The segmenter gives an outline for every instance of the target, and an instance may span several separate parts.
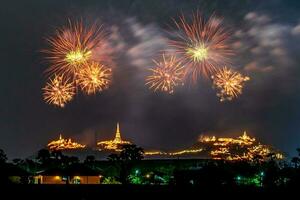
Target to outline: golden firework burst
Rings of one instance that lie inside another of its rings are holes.
[[[179,85],[183,85],[183,81],[185,73],[184,66],[182,66],[180,62],[178,62],[175,56],[170,56],[166,57],[163,53],[162,57],[162,61],[158,61],[154,60],[156,67],[149,70],[153,73],[152,74],[146,78],[146,85],[148,85],[150,89],[152,89],[155,91],[159,91],[166,92],[170,94],[174,93],[174,91],[175,87]]]
[[[82,91],[86,93],[87,94],[95,94],[96,92],[100,92],[108,88],[111,81],[112,72],[111,68],[108,68],[103,65],[99,64],[95,62],[90,62],[92,63],[86,63],[85,66],[80,69],[76,77],[77,77],[76,81],[80,87]]]
[[[67,103],[72,100],[74,95],[75,95],[75,88],[72,81],[68,81],[70,80],[63,77],[65,76],[59,75],[55,75],[54,79],[49,79],[49,81],[43,89],[44,93],[43,92],[44,99],[46,103],[56,105],[54,106],[64,107],[66,103]]]
[[[70,20],[68,26],[62,28],[57,30],[54,36],[47,38],[49,45],[48,49],[42,51],[47,54],[47,58],[52,65],[45,72],[51,74],[63,74],[69,77],[74,78],[74,76],[82,65],[92,60],[93,58],[94,50],[105,43],[106,39],[106,34],[101,25],[95,24],[88,26],[85,25],[80,21],[72,23]]]
[[[175,49],[176,54],[181,62],[186,65],[187,69],[187,77],[191,77],[195,83],[200,75],[206,78],[210,77],[217,69],[219,66],[223,66],[229,62],[229,56],[233,54],[232,50],[228,44],[228,41],[230,37],[228,30],[224,28],[222,24],[222,20],[215,17],[216,16],[211,16],[208,20],[204,20],[198,11],[193,16],[190,23],[182,14],[178,21],[175,21],[176,28],[177,28],[175,36],[170,42],[170,46]]]
[[[217,95],[219,97],[221,102],[227,100],[231,100],[241,94],[242,94],[242,90],[244,86],[245,81],[249,81],[251,79],[247,76],[244,76],[237,72],[233,71],[226,67],[224,67],[218,71],[214,76],[212,76],[213,83],[213,87],[217,89],[218,90]]]

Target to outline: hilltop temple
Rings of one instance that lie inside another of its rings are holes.
[[[48,149],[52,151],[59,150],[77,149],[81,149],[86,147],[86,145],[84,145],[74,142],[69,138],[70,139],[64,139],[60,133],[59,139],[57,140],[52,141],[47,145]]]
[[[210,137],[201,135],[198,142],[202,144],[210,145],[210,155],[212,159],[238,160],[252,160],[258,156],[263,159],[267,157],[270,153],[274,153],[277,159],[283,159],[283,154],[274,150],[270,147],[266,145],[261,144],[254,138],[249,137],[245,131],[243,135],[236,138],[221,138],[223,137],[218,138],[215,136]]]
[[[131,142],[127,141],[121,139],[121,135],[120,130],[119,123],[117,123],[116,133],[115,134],[115,138],[112,140],[103,141],[97,142],[97,146],[99,147],[99,150],[110,150],[121,151],[121,145],[127,144],[131,144]]]

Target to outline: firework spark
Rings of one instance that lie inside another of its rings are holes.
[[[195,83],[199,76],[202,76],[206,78],[210,77],[212,73],[214,73],[220,65],[226,65],[229,61],[228,56],[232,55],[232,51],[228,44],[228,40],[230,35],[228,31],[224,28],[222,24],[222,20],[212,16],[206,21],[202,18],[199,12],[194,13],[190,24],[183,15],[179,19],[179,21],[175,21],[175,24],[178,29],[174,39],[170,40],[170,46],[174,48],[181,62],[186,65],[187,69],[187,74],[192,77],[192,79]]]
[[[51,62],[51,67],[46,70],[47,73],[54,74],[63,74],[70,77],[74,78],[74,76],[83,64],[93,59],[93,54],[95,49],[104,44],[106,40],[106,34],[103,30],[101,25],[94,24],[90,26],[85,26],[81,21],[73,23],[70,20],[68,26],[62,28],[57,30],[55,35],[47,39],[49,45],[49,49],[43,50],[47,55],[47,59]]]
[[[242,94],[242,90],[244,85],[244,82],[250,80],[250,78],[246,76],[244,76],[237,72],[231,70],[226,67],[224,67],[218,71],[213,77],[212,75],[213,83],[213,87],[217,89],[218,90],[217,95],[220,99],[221,102],[227,100],[231,101],[232,99],[237,97],[238,95]]]
[[[182,64],[176,60],[176,57],[172,56],[166,58],[164,54],[163,55],[163,59],[159,62],[154,60],[156,67],[149,70],[153,73],[152,74],[146,78],[146,85],[149,85],[149,88],[154,90],[155,91],[159,90],[171,94],[174,92],[175,87],[179,85],[183,85],[183,81],[185,73],[184,66],[180,65]]]
[[[111,77],[112,73],[111,74],[111,69],[99,64],[95,62],[91,62],[93,63],[87,63],[85,64],[87,65],[80,69],[77,75],[77,81],[81,89],[87,94],[95,94],[96,92],[100,92],[108,88],[111,81]]]
[[[75,88],[73,84],[74,83],[68,80],[70,79],[66,79],[61,75],[55,75],[54,79],[49,79],[49,81],[43,89],[44,93],[43,92],[44,99],[46,103],[56,105],[54,106],[64,107],[66,103],[67,103],[72,100],[74,95],[75,95]]]

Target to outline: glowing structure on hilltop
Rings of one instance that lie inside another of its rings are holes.
[[[74,142],[69,138],[70,139],[65,139],[60,135],[58,140],[52,141],[50,143],[49,142],[47,146],[51,151],[60,150],[64,150],[77,149],[81,149],[86,147],[86,145],[84,145]]]
[[[78,77],[77,81],[82,91],[83,91],[87,94],[94,94],[108,88],[111,81],[111,69],[107,68],[103,65],[99,65],[98,63],[94,62],[93,62],[80,69],[77,76]]]
[[[210,137],[201,135],[197,143],[192,147],[188,149],[185,149],[172,152],[154,151],[145,151],[146,156],[182,156],[195,156],[203,158],[210,158],[218,160],[222,159],[234,161],[239,160],[245,160],[250,161],[257,160],[262,161],[267,159],[270,154],[274,154],[276,159],[283,159],[283,154],[279,152],[274,150],[270,147],[266,145],[261,144],[255,140],[257,139],[249,137],[245,131],[243,135],[236,138],[228,138],[212,136]]]
[[[221,102],[227,100],[231,100],[241,94],[242,94],[242,90],[245,82],[250,80],[249,76],[244,76],[239,73],[232,70],[226,67],[225,67],[221,69],[216,73],[216,74],[212,76],[213,83],[213,87],[217,89],[218,90],[217,95],[220,99]]]
[[[181,16],[178,21],[174,21],[177,28],[177,33],[170,43],[170,46],[175,49],[176,54],[184,65],[186,65],[187,74],[191,76],[193,81],[196,81],[199,76],[203,76],[207,78],[211,76],[211,74],[215,72],[218,67],[223,65],[229,62],[228,56],[232,55],[232,51],[228,43],[230,33],[223,27],[221,19],[217,19],[215,16],[211,16],[207,21],[202,18],[199,12],[198,12],[193,15],[190,23],[185,17],[186,16]]]
[[[152,74],[146,78],[146,85],[149,85],[149,88],[155,90],[153,91],[158,91],[166,92],[170,94],[174,92],[175,87],[179,85],[183,85],[183,80],[185,72],[183,67],[180,62],[178,62],[176,58],[174,56],[166,57],[163,53],[162,57],[163,57],[162,61],[156,61],[154,60],[156,67],[149,70],[153,73]]]
[[[213,159],[236,160],[253,160],[257,158],[263,160],[267,158],[270,153],[275,152],[270,147],[261,144],[257,142],[255,138],[249,137],[245,131],[244,134],[236,138],[218,138],[214,136],[210,137],[206,136],[202,136],[199,138],[199,142],[202,143],[211,145],[212,149],[210,152],[210,154]],[[282,159],[283,155],[276,151],[275,155],[277,159]]]
[[[43,92],[44,99],[48,104],[52,104],[56,106],[63,107],[65,106],[65,104],[72,100],[74,95],[75,95],[75,88],[73,85],[69,80],[70,79],[66,79],[62,76],[55,76],[54,79],[50,79],[50,80],[43,89],[44,93]]]
[[[121,146],[127,144],[131,144],[131,142],[122,140],[120,130],[119,123],[117,123],[116,133],[115,136],[114,140],[102,141],[97,143],[98,146],[100,150],[110,150],[119,151],[121,150]]]

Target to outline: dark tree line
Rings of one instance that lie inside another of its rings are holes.
[[[196,169],[192,169],[192,167],[187,167],[184,169],[180,169],[173,165],[174,170],[170,170],[170,165],[166,170],[170,180],[167,184],[172,184],[183,185],[190,184],[202,186],[237,186],[240,184],[254,184],[265,188],[284,187],[292,187],[300,184],[300,149],[297,149],[298,155],[289,161],[285,160],[281,161],[277,160],[275,154],[270,154],[267,160],[262,160],[260,156],[255,156],[252,162],[242,161],[208,160],[202,165]],[[88,155],[82,163],[77,157],[64,155],[61,151],[50,151],[46,149],[42,149],[38,151],[37,156],[33,159],[13,159],[11,163],[7,161],[7,157],[3,150],[0,149],[0,177],[1,183],[9,183],[7,170],[13,169],[13,167],[17,167],[27,172],[35,172],[43,169],[58,168],[66,168],[77,164],[86,166],[92,169],[99,170],[99,162],[93,155]],[[131,184],[133,175],[135,175],[133,180],[139,184],[146,184],[151,183],[155,184],[159,182],[157,178],[165,176],[159,172],[147,169],[148,166],[143,167],[145,172],[134,173],[134,171],[142,162],[144,153],[143,149],[134,145],[124,145],[120,152],[114,153],[108,156],[108,160],[107,165],[111,166],[110,170],[115,170],[113,174],[106,177],[124,184]],[[25,178],[21,183],[26,183]]]

